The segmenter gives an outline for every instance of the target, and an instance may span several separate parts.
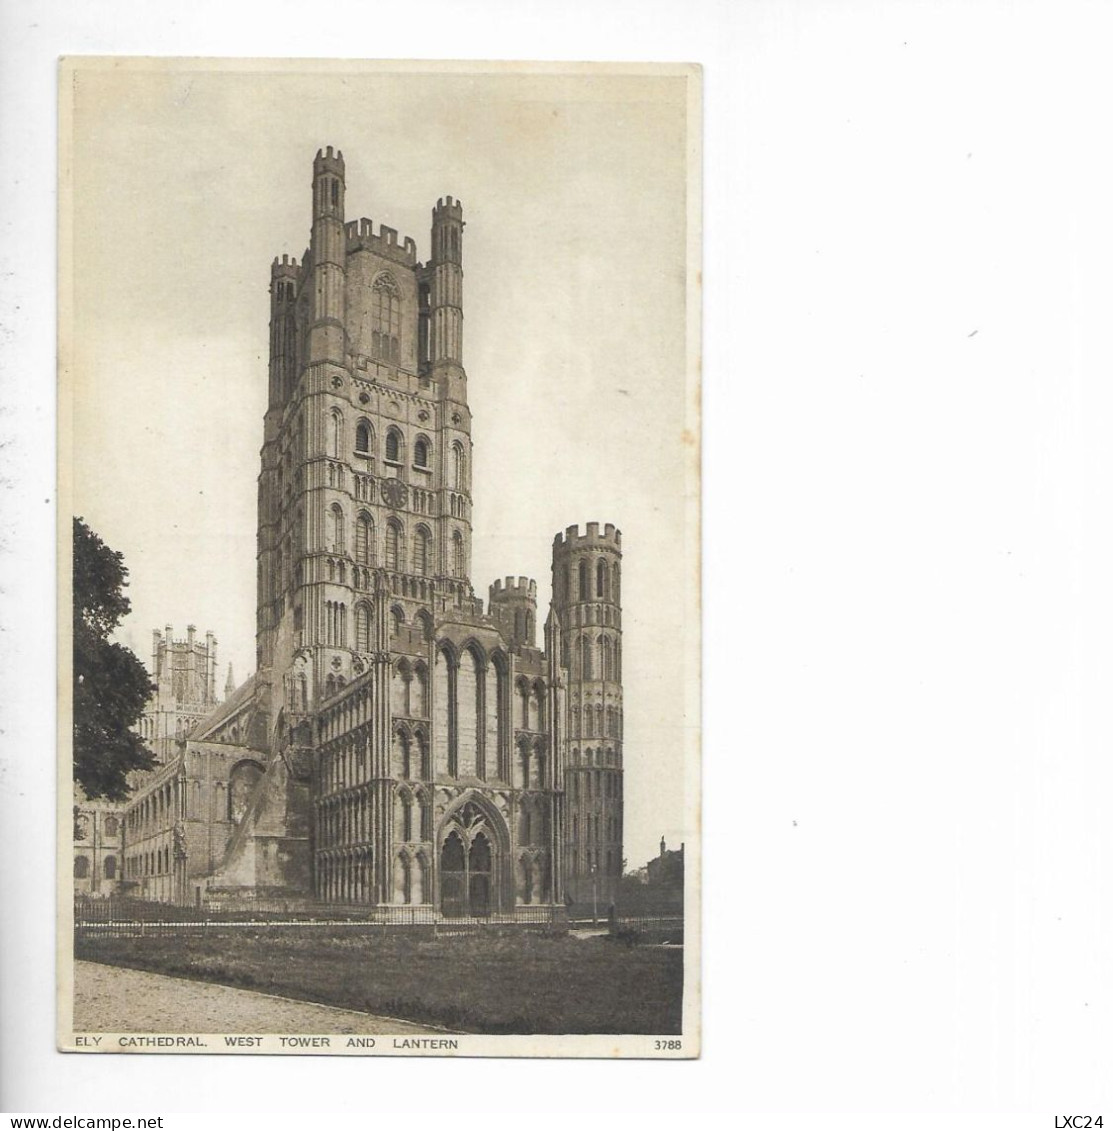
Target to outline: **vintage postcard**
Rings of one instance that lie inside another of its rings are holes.
[[[699,391],[701,75],[697,65],[469,63],[68,58],[60,64],[60,398],[59,1047],[68,1051],[690,1058],[699,1055],[700,827]]]

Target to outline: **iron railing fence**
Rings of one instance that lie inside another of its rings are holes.
[[[249,900],[232,907],[229,900],[216,901],[210,906],[179,906],[121,897],[94,899],[79,896],[75,901],[75,945],[80,953],[94,949],[99,941],[117,938],[140,938],[219,934],[224,931],[336,931],[345,936],[363,931],[372,934],[384,928],[425,928],[438,938],[501,929],[538,929],[563,932],[569,930],[611,935],[628,942],[682,942],[684,918],[676,907],[626,914],[610,908],[605,916],[570,915],[563,905],[527,905],[484,916],[447,917],[431,905],[342,905],[276,900]]]
[[[567,916],[563,907],[550,905],[527,905],[483,916],[446,916],[431,905],[345,905],[269,900],[252,900],[233,904],[225,899],[203,907],[156,903],[126,898],[88,899],[80,896],[75,902],[74,929],[91,934],[150,934],[192,929],[217,930],[225,927],[304,926],[312,927],[407,926],[433,926],[447,930],[511,925],[566,926]]]

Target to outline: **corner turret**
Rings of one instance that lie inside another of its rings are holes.
[[[344,218],[345,183],[343,154],[329,146],[323,154],[319,149],[313,165],[313,219],[310,250],[313,272],[308,362],[331,362],[342,366],[345,362],[344,304],[345,296],[346,240]]]
[[[600,899],[614,900],[621,877],[623,809],[623,710],[621,596],[621,532],[612,524],[588,523],[582,535],[577,524],[554,537],[552,564],[553,608],[563,628],[560,641],[561,664],[567,674],[568,702],[564,768],[569,815],[564,827],[566,850],[565,889],[577,900],[587,899],[597,890]]]
[[[432,245],[430,306],[431,324],[430,359],[434,369],[445,365],[458,369],[462,366],[462,237],[464,225],[461,203],[449,196],[438,201],[432,212],[431,241]]]
[[[535,647],[535,638],[537,599],[536,581],[525,577],[506,577],[505,581],[498,579],[489,588],[489,612],[501,627],[504,635],[513,647]]]
[[[290,396],[296,369],[295,305],[299,268],[297,260],[284,254],[280,260],[276,257],[271,266],[270,294],[271,298],[269,389],[268,405],[272,408],[280,408]]]

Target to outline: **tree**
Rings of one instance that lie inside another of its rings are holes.
[[[122,801],[129,795],[128,773],[155,767],[155,759],[133,728],[154,688],[145,667],[130,649],[109,640],[109,636],[130,609],[130,601],[124,593],[128,572],[121,554],[110,549],[79,517],[73,524],[73,741],[74,779],[88,797]]]

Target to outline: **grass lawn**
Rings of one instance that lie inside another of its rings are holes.
[[[191,978],[480,1033],[606,1033],[677,1034],[681,1031],[683,950],[654,947],[628,947],[603,939],[579,939],[528,932],[496,932],[437,938],[414,931],[383,931],[356,936],[295,928],[215,930],[200,934],[99,939],[77,945],[76,958]]]

